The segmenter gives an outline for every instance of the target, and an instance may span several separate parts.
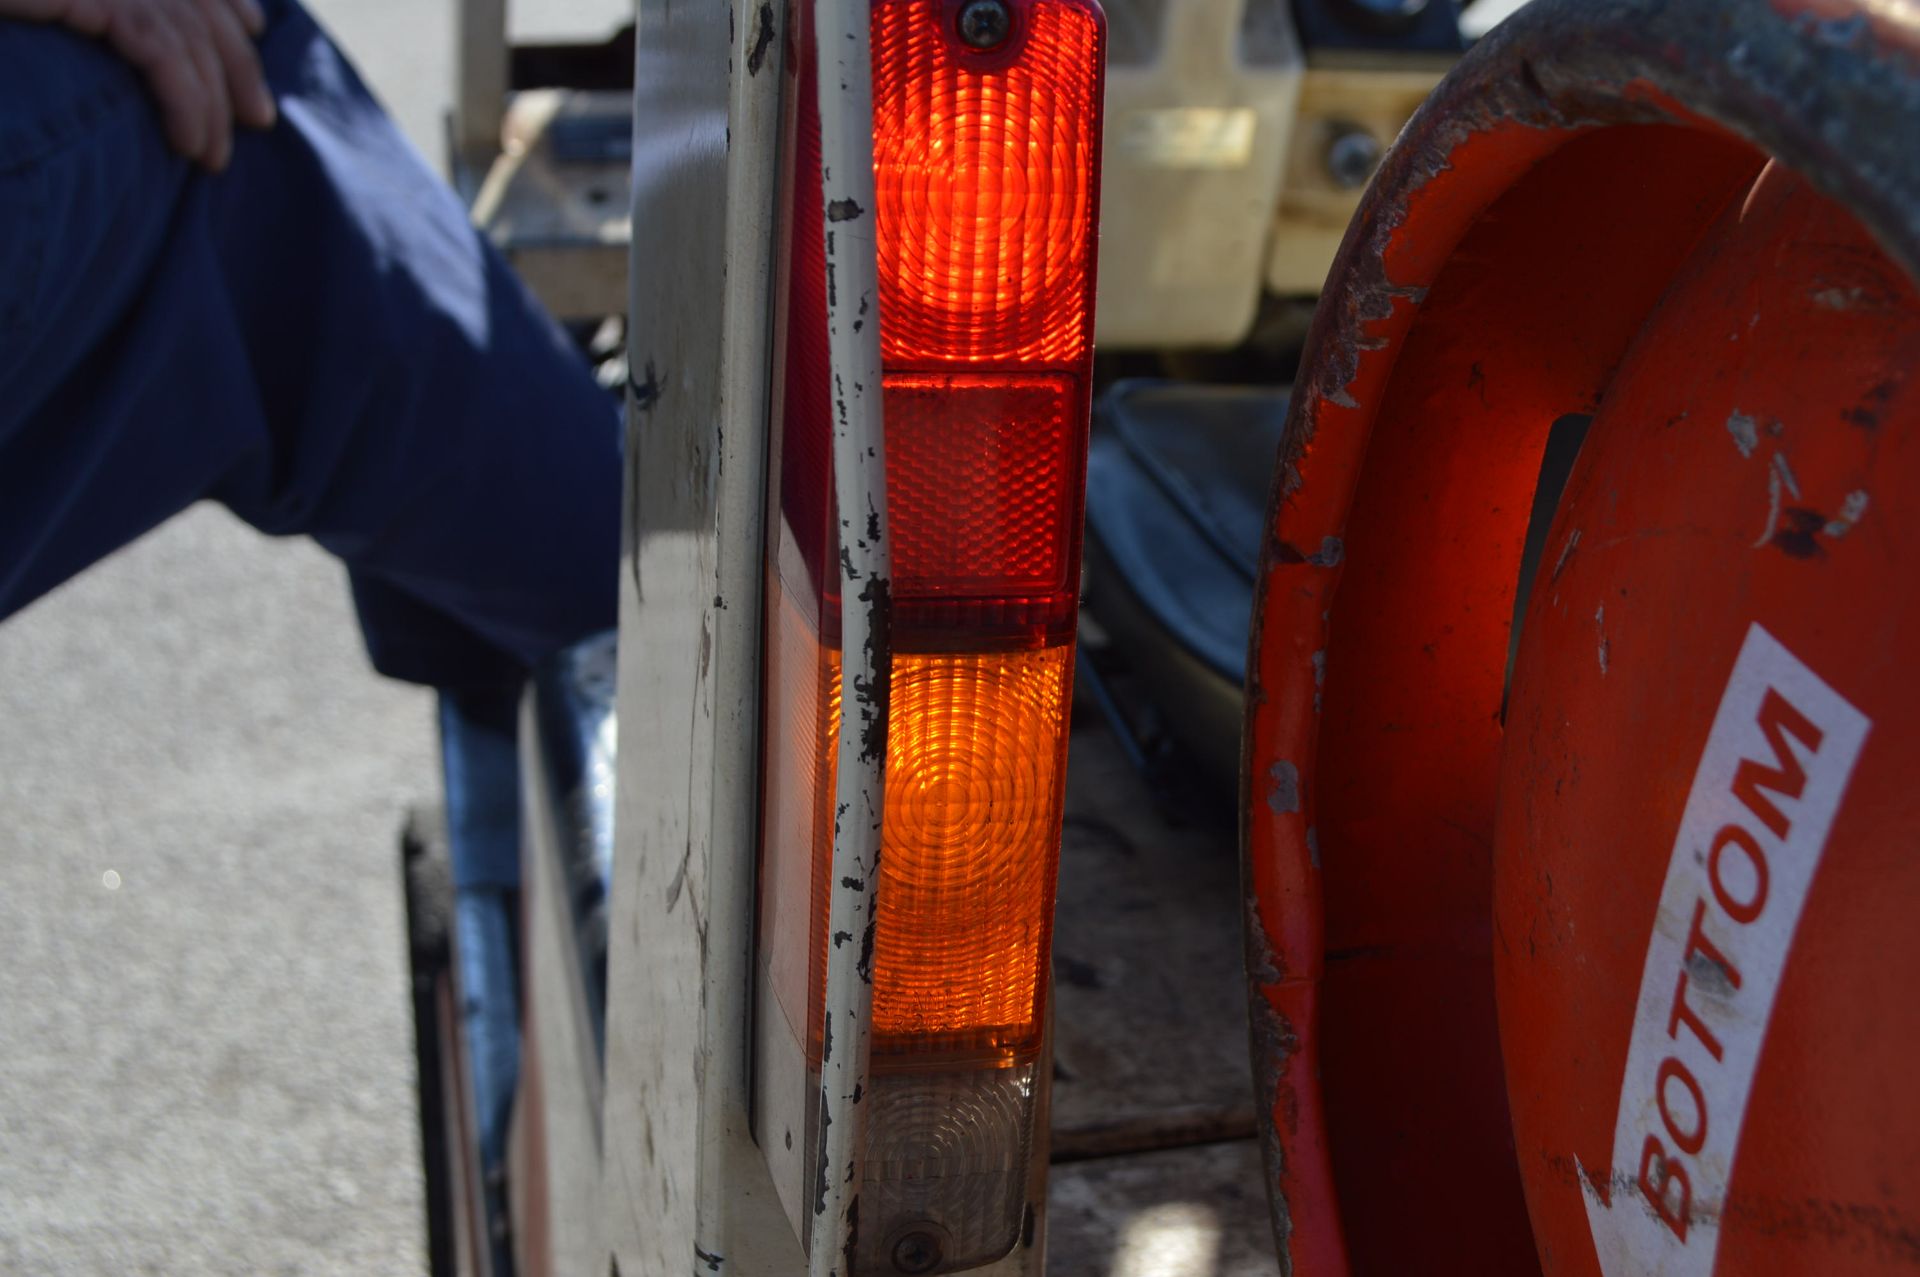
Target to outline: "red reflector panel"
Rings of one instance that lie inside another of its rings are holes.
[[[882,301],[882,350],[889,369],[905,364],[1025,363],[1075,366],[1089,351],[1096,188],[1089,178],[1097,163],[1102,22],[1096,9],[1041,3],[1027,8],[1008,48],[983,56],[958,46],[938,0],[903,0],[877,5],[873,25],[877,224]]]
[[[1015,597],[1057,594],[1066,589],[1082,471],[1083,408],[1077,378],[1058,375],[913,374],[891,374],[885,379],[888,496],[893,528],[894,586],[897,596]]]

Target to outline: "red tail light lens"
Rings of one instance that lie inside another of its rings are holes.
[[[1012,32],[997,48],[977,51],[959,37],[959,0],[874,0],[872,15],[877,222],[894,614],[885,815],[873,963],[872,1092],[857,1271],[888,1274],[898,1238],[935,1239],[943,1273],[991,1262],[1015,1245],[1022,1220],[1041,1074],[1071,686],[1090,386],[1104,20],[1092,0],[1008,0]],[[832,507],[823,269],[817,125],[803,15],[793,145],[785,327],[770,515],[761,935],[762,1019],[785,1037],[761,1053],[818,1067],[824,1001],[826,873],[831,862],[833,767],[839,705],[837,523]],[[762,1144],[779,1164],[789,1132],[762,1124]]]
[[[882,349],[888,368],[965,365],[1079,368],[1090,355],[1097,184],[1087,180],[1097,161],[1104,24],[1092,4],[1011,4],[1016,19],[1007,43],[987,53],[969,49],[956,38],[959,4],[930,0],[882,0],[874,6],[872,32],[875,114],[875,167],[883,306]]]

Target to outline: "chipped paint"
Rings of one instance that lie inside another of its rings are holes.
[[[1274,558],[1280,563],[1302,563],[1319,567],[1334,567],[1339,565],[1344,557],[1344,544],[1341,538],[1333,536],[1324,536],[1317,550],[1309,554],[1303,552],[1293,545],[1283,542],[1276,543],[1273,550]]]
[[[654,360],[650,357],[644,362],[644,380],[636,380],[630,370],[628,378],[628,388],[633,406],[637,412],[649,413],[656,407],[666,387],[666,380],[658,374]]]
[[[865,6],[816,6],[827,285],[828,354],[832,371],[835,493],[839,511],[867,513],[856,532],[851,516],[839,519],[841,577],[851,587],[841,590],[842,682],[846,695],[838,733],[828,926],[836,941],[829,949],[817,1100],[817,1167],[807,1244],[809,1277],[851,1277],[856,1250],[865,1135],[862,1105],[868,1066],[890,680],[891,563],[885,512],[885,458],[878,326],[861,323],[879,286],[874,220],[862,213],[873,206],[871,57]]]
[[[1784,454],[1775,452],[1768,467],[1768,512],[1765,526],[1750,548],[1759,549],[1764,548],[1774,541],[1781,518],[1784,494],[1797,501],[1802,499],[1798,483]]]
[[[1283,760],[1272,765],[1268,772],[1267,805],[1277,815],[1296,813],[1300,810],[1301,803],[1299,771],[1292,762]]]
[[[1868,296],[1866,289],[1856,287],[1829,287],[1811,292],[1809,296],[1816,306],[1829,310],[1842,311],[1859,308]]]
[[[1857,524],[1869,505],[1869,495],[1863,490],[1855,490],[1847,494],[1843,501],[1839,514],[1825,525],[1824,532],[1830,537],[1838,538],[1844,536]]]
[[[1291,1204],[1279,1187],[1288,1181],[1288,1139],[1298,1118],[1298,1102],[1287,1074],[1294,1056],[1301,1048],[1300,1038],[1291,1022],[1274,1008],[1258,987],[1250,988],[1248,1009],[1251,1053],[1254,1064],[1255,1108],[1267,1183],[1271,1223],[1281,1277],[1293,1277],[1291,1242],[1294,1225]]]
[[[1759,444],[1759,422],[1749,414],[1736,410],[1729,415],[1726,424],[1726,428],[1742,458],[1751,458]]]
[[[1610,643],[1605,634],[1604,604],[1596,610],[1594,619],[1598,634],[1597,655],[1598,667],[1603,676],[1609,671]]]
[[[757,75],[763,68],[767,54],[774,40],[774,22],[772,4],[763,2],[756,9],[754,43],[747,56],[746,64],[750,75]]]
[[[1244,901],[1243,920],[1245,935],[1247,971],[1251,979],[1261,985],[1279,984],[1285,977],[1284,963],[1272,944],[1261,918],[1257,898],[1250,894]]]

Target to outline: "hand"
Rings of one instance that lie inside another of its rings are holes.
[[[231,156],[234,121],[256,128],[268,128],[276,119],[276,109],[251,38],[262,33],[266,23],[256,0],[0,0],[0,17],[57,23],[105,41],[142,73],[158,103],[169,140],[180,153],[213,171],[223,170]]]

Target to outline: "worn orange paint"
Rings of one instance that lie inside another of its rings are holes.
[[[1559,415],[1591,408],[1630,337],[1695,235],[1760,161],[1720,135],[1658,125],[1589,133],[1512,124],[1473,135],[1420,191],[1382,252],[1392,309],[1367,323],[1345,393],[1316,395],[1294,427],[1305,440],[1273,524],[1279,551],[1265,580],[1249,731],[1248,867],[1257,910],[1281,974],[1263,993],[1301,1041],[1273,1100],[1296,1272],[1433,1270],[1433,1238],[1445,1235],[1459,1271],[1524,1271],[1534,1260],[1510,1143],[1490,977],[1490,847],[1508,624],[1530,499],[1548,427]],[[1669,197],[1628,217],[1594,194],[1626,182],[1660,187]],[[1275,791],[1276,779],[1292,784],[1298,803]]]
[[[1920,503],[1920,405],[1910,374],[1920,363],[1920,296],[1854,220],[1791,173],[1774,166],[1728,207],[1685,264],[1614,375],[1548,540],[1550,561],[1572,540],[1572,550],[1530,598],[1509,711],[1496,849],[1496,970],[1518,1148],[1539,1243],[1555,1274],[1599,1274],[1574,1166],[1607,1168],[1642,969],[1676,830],[1731,664],[1749,626],[1757,622],[1873,721],[1792,942],[1740,1134],[1718,1248],[1719,1273],[1911,1272],[1920,1192],[1920,1094],[1909,1084],[1920,1014],[1901,977],[1920,966],[1920,863],[1911,855],[1920,802],[1912,777],[1920,696],[1911,666],[1920,624],[1909,515]],[[1705,1121],[1732,1121],[1709,1083]],[[1738,921],[1714,916],[1724,945]]]

